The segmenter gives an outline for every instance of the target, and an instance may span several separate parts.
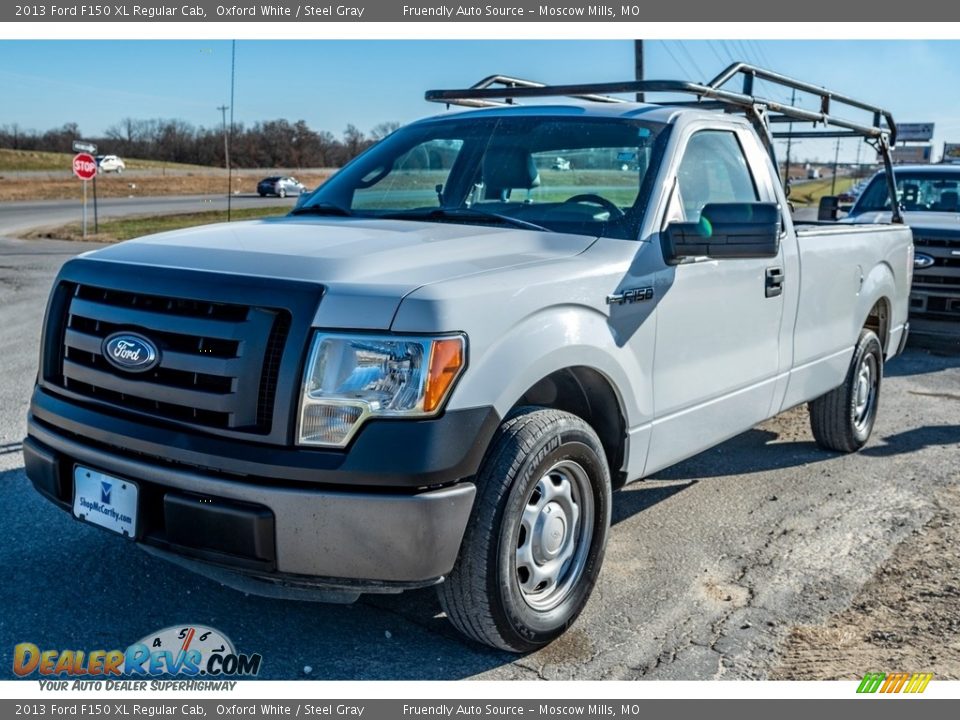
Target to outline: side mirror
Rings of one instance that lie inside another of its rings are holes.
[[[668,263],[675,264],[686,258],[706,256],[715,259],[740,258],[764,258],[775,257],[779,251],[779,240],[781,228],[781,211],[778,203],[711,203],[704,206],[699,222],[675,222],[668,225],[663,234],[664,256]]]
[[[818,209],[818,221],[834,221],[838,220],[840,208],[839,205],[839,198],[835,196],[822,196],[819,202]]]

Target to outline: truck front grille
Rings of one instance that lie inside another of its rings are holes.
[[[934,264],[928,267],[916,270],[914,276],[914,288],[919,289],[927,289],[938,292],[950,292],[954,290],[960,291],[960,237],[932,237],[924,235],[921,231],[914,239],[914,244],[917,251],[934,258]]]
[[[128,410],[144,412],[157,417],[206,427],[268,434],[272,421],[279,367],[291,320],[288,310],[235,304],[200,301],[109,289],[86,284],[76,284],[67,304],[57,383],[72,394]],[[160,363],[149,371],[136,374],[117,369],[105,359],[102,348],[105,338],[119,331],[134,331],[150,339],[160,350]]]

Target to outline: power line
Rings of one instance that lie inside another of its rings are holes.
[[[686,46],[684,42],[680,41],[675,41],[682,51],[690,61],[693,67],[696,71],[699,78],[704,81],[708,80],[707,76],[703,72]]]
[[[667,53],[680,70],[683,76],[689,76],[689,73],[686,69],[680,62],[674,54],[666,43],[666,41],[661,41],[662,44]]]
[[[746,52],[741,41],[735,39],[730,41],[731,44],[740,60],[746,62],[750,62],[750,58],[748,57]]]
[[[716,48],[713,41],[707,40],[708,46],[721,65],[725,62]]]
[[[750,62],[758,66],[763,64],[762,60],[759,57],[755,52],[751,45],[749,40],[742,40],[741,43],[750,58]]]
[[[727,55],[730,63],[736,62],[735,54],[730,50],[729,43],[727,40],[720,40],[721,47]]]
[[[234,133],[235,77],[236,41],[233,39],[231,49],[231,65],[230,88],[230,103],[229,107],[230,111],[229,146],[232,146]],[[228,185],[227,208],[227,220],[229,223],[231,219],[232,199],[232,166],[228,161]]]
[[[754,40],[748,41],[752,44],[756,51],[765,66],[772,69],[772,64],[769,59],[762,45],[758,41]]]
[[[224,144],[225,162],[225,167],[228,173],[228,186],[227,190],[228,202],[228,208],[230,203],[230,170],[230,146],[228,138],[226,115],[226,111],[230,108],[226,105],[222,105],[215,108],[222,113],[222,128]]]

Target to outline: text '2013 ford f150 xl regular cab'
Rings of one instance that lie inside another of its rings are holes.
[[[772,156],[773,109],[751,93],[756,76],[813,94],[826,91],[749,66],[736,64],[710,84],[667,81],[552,87],[496,76],[466,90],[428,92],[428,100],[477,107],[404,126],[352,162],[283,218],[211,226],[147,237],[83,255],[65,264],[51,291],[24,447],[26,470],[38,491],[75,517],[130,537],[144,548],[235,587],[265,595],[333,600],[435,585],[450,621],[477,641],[515,651],[534,650],[561,634],[581,613],[600,570],[611,519],[611,491],[693,455],[793,406],[809,402],[813,434],[822,447],[851,453],[867,442],[877,413],[883,366],[903,346],[913,258],[910,231],[900,224],[799,226],[791,220]],[[818,112],[776,105],[778,115],[862,136],[888,157],[894,120],[882,111],[832,93]],[[634,104],[602,93],[666,91],[693,94],[700,104]],[[830,101],[873,114],[862,124],[828,113]],[[573,95],[579,104],[513,104],[513,99]]]

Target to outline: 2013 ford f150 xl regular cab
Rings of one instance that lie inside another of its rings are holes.
[[[818,112],[765,103],[751,93],[756,76],[815,94],[823,90],[749,66],[737,64],[710,84],[668,81],[553,87],[497,76],[463,91],[430,91],[428,100],[481,107],[421,121],[400,129],[349,164],[284,218],[210,226],[146,237],[85,254],[64,264],[50,295],[24,449],[27,472],[38,491],[73,516],[124,535],[157,554],[251,593],[335,601],[435,584],[450,621],[479,642],[515,651],[534,650],[561,634],[584,608],[600,569],[610,525],[611,491],[706,449],[786,409],[808,401],[815,440],[832,451],[853,452],[866,443],[876,418],[883,366],[903,346],[913,259],[910,230],[899,224],[799,226],[791,220],[772,156],[771,128],[777,117],[813,121],[874,142],[888,160],[894,121],[884,112],[831,93]],[[691,93],[700,103],[634,104],[602,94],[641,91]],[[873,113],[865,125],[828,113],[830,101]],[[513,99],[572,94],[578,104],[513,104]],[[553,170],[557,156],[569,161],[569,170]]]

